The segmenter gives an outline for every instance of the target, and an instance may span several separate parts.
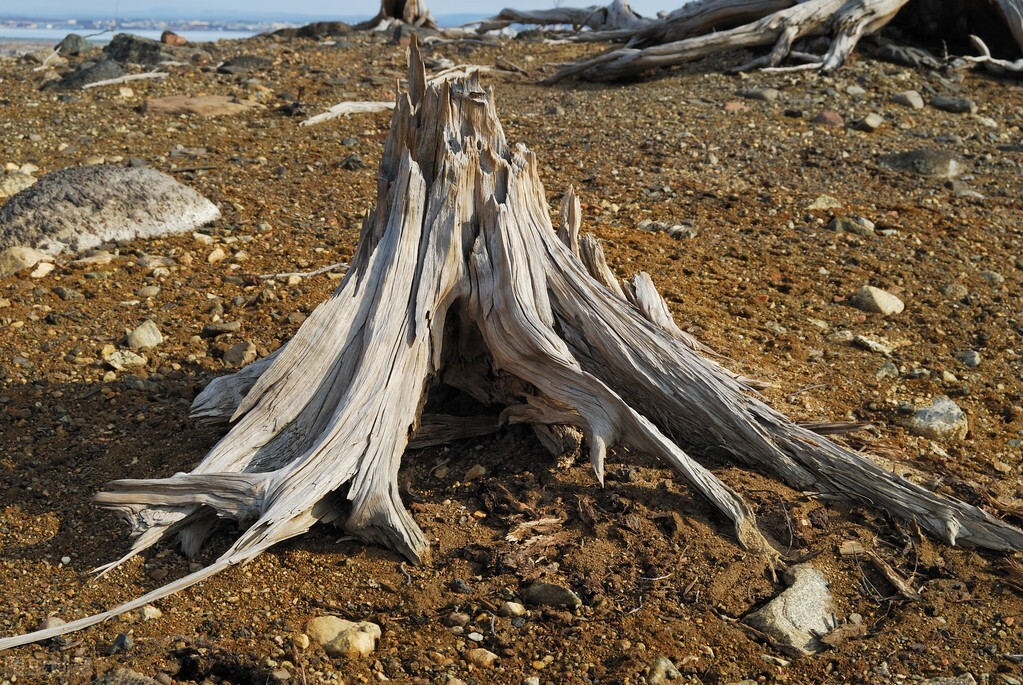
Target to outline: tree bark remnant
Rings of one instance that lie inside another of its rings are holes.
[[[313,312],[290,342],[270,356],[209,384],[193,405],[193,416],[204,422],[230,421],[233,426],[194,471],[157,479],[113,481],[95,500],[126,517],[137,537],[127,555],[103,568],[104,573],[175,533],[187,555],[194,555],[221,520],[235,521],[244,532],[212,565],[117,608],[52,629],[0,640],[0,650],[74,631],[172,594],[322,523],[332,523],[367,541],[394,549],[416,563],[430,560],[429,542],[401,501],[396,476],[406,447],[491,431],[505,423],[531,423],[545,445],[558,450],[564,425],[583,433],[596,479],[602,483],[607,450],[619,444],[665,459],[729,521],[740,545],[775,562],[779,555],[757,528],[754,513],[740,495],[689,456],[682,446],[727,448],[740,463],[772,474],[795,488],[829,498],[849,497],[914,521],[940,539],[997,550],[1023,549],[1023,532],[968,504],[940,497],[881,468],[872,461],[794,423],[765,404],[750,385],[700,354],[701,345],[677,328],[646,273],[622,283],[609,270],[597,240],[579,235],[581,211],[573,191],[565,193],[559,228],[552,226],[535,156],[523,146],[509,146],[497,117],[492,91],[482,89],[477,76],[430,83],[413,42],[408,92],[399,94],[379,171],[377,207],[367,216],[351,267],[333,295]],[[422,415],[428,390],[449,385],[496,409],[477,421]]]

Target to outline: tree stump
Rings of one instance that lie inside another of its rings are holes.
[[[368,21],[357,24],[353,28],[357,30],[374,30],[380,28],[389,28],[393,22],[400,22],[414,26],[435,29],[440,29],[427,6],[425,0],[381,0],[380,10],[376,16]]]
[[[315,309],[291,341],[269,357],[211,383],[195,401],[192,414],[201,421],[228,421],[234,425],[193,472],[158,479],[113,481],[95,501],[124,515],[138,538],[125,556],[102,570],[109,570],[174,533],[187,554],[194,554],[221,520],[235,521],[244,532],[212,565],[115,609],[52,629],[0,641],[1,650],[77,630],[164,597],[304,532],[317,522],[337,524],[365,541],[393,548],[417,564],[430,560],[430,545],[399,497],[397,474],[407,446],[493,431],[502,423],[531,423],[544,443],[557,451],[566,426],[582,431],[597,482],[602,482],[607,451],[617,444],[665,459],[729,521],[739,545],[774,562],[780,556],[758,530],[752,508],[682,448],[725,447],[743,464],[773,474],[795,488],[830,498],[849,497],[913,521],[940,539],[997,550],[1023,549],[1023,532],[964,502],[941,498],[771,410],[748,383],[700,354],[702,346],[677,328],[646,273],[622,283],[608,268],[598,241],[579,234],[581,210],[573,191],[566,192],[557,229],[552,223],[534,155],[522,146],[509,146],[497,117],[492,91],[482,88],[476,76],[428,84],[417,45],[410,48],[409,90],[399,95],[379,170],[377,207],[367,215],[352,267],[331,297]],[[446,385],[500,410],[478,420],[422,416],[428,390]]]

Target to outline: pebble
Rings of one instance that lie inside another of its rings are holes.
[[[896,296],[884,290],[871,286],[864,286],[852,296],[849,301],[851,305],[862,311],[881,314],[887,316],[901,313],[905,307],[904,303]]]
[[[227,254],[224,249],[218,246],[207,255],[207,262],[210,264],[215,264],[224,260],[227,258]]]
[[[158,296],[162,289],[160,286],[148,285],[149,286],[144,286],[138,289],[136,293],[139,297],[147,299]]]
[[[780,91],[774,88],[753,88],[739,91],[739,95],[744,98],[772,102],[777,100],[780,95]]]
[[[859,347],[878,354],[889,355],[894,351],[894,348],[882,342],[860,335],[856,335],[853,339],[853,343]]]
[[[864,236],[875,234],[875,224],[870,220],[860,216],[854,215],[844,217],[834,217],[828,225],[829,230],[837,232],[846,232]]]
[[[977,368],[981,363],[981,354],[975,350],[967,350],[955,355],[965,365],[970,368]]]
[[[541,685],[541,681],[539,677],[535,676],[531,676],[526,678],[522,681],[522,685]]]
[[[949,283],[940,287],[940,292],[950,299],[957,300],[961,300],[969,295],[968,289],[963,285],[956,283]]]
[[[908,90],[897,93],[893,96],[892,101],[898,104],[915,109],[922,109],[925,105],[923,98],[919,92],[915,90]]]
[[[310,637],[304,633],[297,633],[292,639],[292,644],[297,648],[303,650],[308,649],[311,643]]]
[[[164,341],[162,334],[153,320],[146,320],[127,335],[126,342],[127,346],[132,350],[152,348],[160,344]]]
[[[838,112],[831,110],[826,110],[817,114],[811,121],[811,123],[827,126],[842,127],[846,124],[843,118]]]
[[[875,377],[880,380],[887,378],[898,378],[900,374],[898,367],[893,363],[887,360],[875,374]]]
[[[826,340],[831,343],[840,344],[853,342],[855,336],[851,331],[842,329],[827,336]]]
[[[45,630],[59,627],[67,622],[55,616],[47,616],[37,625],[37,630]]]
[[[241,328],[241,323],[238,321],[223,322],[207,324],[202,328],[201,337],[217,337],[225,334],[238,332]]]
[[[498,655],[484,648],[475,648],[465,652],[465,660],[469,663],[480,668],[489,669],[493,667],[499,659]]]
[[[582,601],[571,589],[552,583],[537,582],[531,585],[521,592],[522,599],[528,604],[539,606],[558,606],[577,607],[582,605]]]
[[[468,639],[474,642],[479,643],[484,641],[484,637],[480,632],[473,631],[468,634]]]
[[[467,483],[480,478],[486,475],[488,471],[485,467],[479,464],[477,464],[469,468],[463,477],[463,482]]]
[[[870,113],[854,124],[854,128],[861,131],[872,132],[882,126],[885,120],[881,115],[874,113]]]
[[[158,619],[162,617],[162,612],[159,608],[148,604],[141,607],[137,610],[137,613],[143,621],[149,621]]]
[[[6,277],[25,269],[32,267],[42,261],[52,259],[47,255],[32,248],[16,246],[7,249],[0,253],[0,277]]]
[[[156,685],[162,681],[150,678],[136,671],[125,668],[114,668],[93,682],[93,685]]]
[[[356,623],[332,616],[322,616],[310,620],[306,625],[305,632],[311,640],[323,646],[327,654],[334,657],[358,658],[367,656],[376,650],[376,644],[382,633],[379,625],[365,621]]]
[[[447,627],[464,626],[470,622],[471,618],[469,614],[462,612],[452,612],[441,619],[441,623]]]
[[[964,439],[969,429],[967,416],[958,405],[946,396],[937,396],[930,405],[916,409],[912,415],[904,421],[903,425],[910,433],[936,441],[954,441]]]
[[[104,361],[112,368],[119,371],[129,369],[145,367],[148,362],[146,357],[127,350],[114,350],[109,352],[104,352],[103,357]]]
[[[112,655],[126,652],[132,648],[134,643],[130,635],[123,633],[119,633],[115,638],[110,648],[108,653]]]
[[[526,615],[526,609],[524,605],[516,602],[505,601],[498,610],[498,615],[504,617],[518,617]]]
[[[728,101],[723,104],[723,110],[727,112],[734,112],[747,111],[748,107],[740,101]]]
[[[958,175],[962,169],[962,164],[951,152],[930,148],[923,148],[915,150],[885,155],[878,160],[884,165],[895,170],[918,174],[922,176],[942,178],[952,178]]]
[[[931,106],[940,110],[952,113],[966,113],[973,114],[977,112],[977,106],[976,102],[968,98],[955,96],[934,96],[930,102]]]
[[[663,656],[658,656],[649,668],[649,674],[646,681],[650,685],[664,685],[670,681],[680,679],[682,675],[671,661],[667,658]]]
[[[847,94],[851,96],[856,97],[864,95],[867,91],[863,88],[859,86],[855,85],[850,85],[845,89]]]
[[[807,211],[837,209],[843,206],[841,201],[829,195],[823,194],[816,197],[806,208]]]
[[[254,361],[257,357],[257,348],[253,343],[246,341],[242,341],[227,349],[224,353],[223,360],[226,365],[234,367],[242,367]]]
[[[763,607],[747,616],[743,621],[773,638],[781,644],[805,653],[812,653],[822,648],[820,637],[831,631],[835,625],[831,596],[827,582],[822,572],[806,563],[790,567],[785,574],[789,587]]]
[[[997,272],[986,270],[985,271],[981,271],[980,275],[984,280],[998,284],[1004,283],[1005,279],[1003,275]]]

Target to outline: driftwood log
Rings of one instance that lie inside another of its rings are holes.
[[[557,7],[552,9],[527,11],[510,8],[503,9],[498,15],[479,23],[476,30],[480,33],[503,29],[513,24],[558,25],[572,25],[577,31],[586,28],[598,35],[605,32],[620,31],[624,34],[631,34],[654,23],[635,12],[625,0],[614,0],[609,5],[601,7],[597,6],[578,8]]]
[[[395,22],[408,24],[414,26],[435,29],[440,28],[427,7],[426,0],[381,0],[379,13],[371,19],[353,26],[357,30],[382,30],[390,28]]]
[[[571,77],[597,81],[615,81],[631,79],[660,68],[678,65],[724,51],[770,47],[770,51],[734,68],[735,72],[763,68],[831,71],[842,65],[863,37],[876,33],[899,16],[903,21],[936,32],[930,40],[962,43],[968,34],[942,35],[940,31],[959,31],[961,24],[937,22],[936,15],[959,12],[963,15],[986,12],[976,21],[1004,36],[1013,58],[1023,56],[1023,0],[901,0],[694,0],[658,20],[639,18],[619,26],[545,20],[545,12],[516,13],[508,9],[480,26],[500,26],[500,19],[516,16],[530,23],[573,23],[593,30],[579,31],[576,40],[624,42],[625,46],[566,66],[548,80],[551,84]],[[563,9],[549,11],[553,20],[587,12],[596,17],[602,12],[612,17],[619,0],[605,8],[578,10]],[[828,37],[828,48],[815,54],[796,47],[802,38]],[[999,61],[987,54],[977,61],[1016,72],[1013,61]],[[786,58],[800,63],[794,66],[781,67]]]
[[[176,534],[185,553],[193,556],[221,521],[234,521],[244,532],[212,565],[112,610],[47,630],[0,640],[0,650],[77,630],[174,593],[322,523],[332,523],[368,542],[390,547],[416,563],[430,559],[429,542],[400,500],[397,475],[406,448],[491,432],[508,422],[531,424],[544,445],[557,452],[572,429],[582,432],[597,482],[602,482],[608,450],[619,444],[666,460],[730,522],[739,545],[776,563],[779,555],[758,529],[753,511],[740,496],[684,450],[725,447],[742,464],[774,475],[791,486],[827,498],[851,498],[912,521],[942,540],[996,550],[1023,549],[1023,532],[964,502],[941,498],[771,410],[749,385],[700,353],[701,345],[674,325],[666,304],[645,273],[623,283],[609,270],[597,239],[580,233],[581,206],[571,189],[565,194],[557,228],[552,223],[534,155],[522,146],[509,146],[497,117],[492,92],[481,87],[477,76],[428,83],[416,45],[410,49],[409,89],[398,97],[379,170],[377,207],[367,215],[350,269],[332,296],[312,313],[292,340],[272,355],[213,382],[194,401],[193,416],[204,422],[232,422],[232,427],[194,471],[157,479],[113,481],[95,500],[129,520],[137,539],[126,555],[101,570],[108,571],[167,537]],[[477,417],[422,416],[428,391],[441,385],[458,390],[491,408]]]

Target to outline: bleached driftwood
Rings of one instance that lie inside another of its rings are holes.
[[[980,56],[965,56],[962,58],[965,62],[973,64],[982,64],[995,73],[1009,72],[1014,73],[1023,73],[1023,59],[1014,60],[1014,61],[994,58],[986,44],[977,35],[970,35],[971,41],[981,54]]]
[[[832,35],[831,45],[824,55],[817,57],[810,68],[831,71],[842,64],[862,37],[878,30],[891,20],[909,0],[815,0],[778,2],[774,0],[755,1],[745,6],[751,13],[758,8],[769,13],[754,21],[726,30],[701,34],[647,47],[625,47],[567,66],[546,81],[551,84],[572,77],[598,81],[613,81],[631,78],[654,69],[686,63],[723,51],[772,45],[772,51],[736,68],[741,71],[767,67],[776,68],[789,55],[795,41],[809,36]],[[686,34],[685,22],[668,15],[660,32],[666,36]],[[705,0],[697,3],[705,11],[741,3],[737,0]],[[650,29],[636,36],[633,45],[639,45],[659,34]],[[706,21],[694,9],[684,16],[687,21]],[[780,4],[788,5],[783,9],[775,9]]]
[[[862,37],[875,33],[888,24],[907,4],[909,0],[694,0],[659,20],[635,27],[578,33],[576,40],[607,40],[627,43],[624,47],[568,65],[547,81],[553,83],[572,77],[598,81],[612,81],[629,79],[658,68],[682,64],[724,51],[772,46],[769,52],[735,68],[738,72],[761,68],[773,70],[813,70],[832,71],[843,64]],[[986,0],[995,5],[1021,50],[1023,46],[1023,0]],[[829,49],[821,56],[793,50],[794,44],[801,39],[815,36],[830,36]],[[782,61],[789,57],[806,62],[798,66],[780,67]]]
[[[313,311],[292,340],[269,357],[211,383],[195,401],[192,414],[201,421],[231,420],[232,428],[192,472],[158,479],[113,481],[95,500],[125,516],[137,537],[129,552],[102,569],[108,571],[174,533],[186,554],[193,556],[221,520],[235,521],[244,531],[212,565],[110,611],[36,633],[0,640],[0,650],[77,630],[171,594],[321,523],[333,523],[364,540],[390,547],[416,563],[430,559],[429,542],[399,499],[397,471],[406,447],[492,430],[501,422],[532,424],[545,445],[558,450],[560,426],[581,430],[598,483],[602,482],[607,451],[618,444],[665,459],[730,522],[740,545],[775,561],[778,555],[757,528],[753,511],[738,494],[688,455],[681,446],[728,448],[739,462],[778,476],[793,487],[831,497],[851,497],[911,520],[941,539],[1000,550],[1023,549],[1023,532],[966,503],[942,498],[789,421],[719,365],[704,358],[666,315],[665,306],[643,276],[626,287],[610,272],[598,241],[579,234],[581,213],[573,192],[566,193],[560,228],[552,226],[535,156],[524,147],[507,144],[489,91],[481,88],[477,76],[429,84],[416,46],[412,46],[408,92],[399,95],[379,169],[377,207],[367,216],[351,267],[334,294]],[[441,384],[460,390],[492,408],[476,419],[422,416],[428,391]]]
[[[311,117],[299,123],[302,126],[309,126],[337,118],[341,116],[347,116],[352,114],[371,113],[386,111],[394,108],[394,102],[382,102],[365,101],[363,102],[344,102],[332,106],[322,113]]]
[[[609,5],[601,7],[572,8],[560,7],[551,9],[526,11],[506,7],[496,16],[479,23],[477,31],[481,33],[502,29],[513,24],[554,25],[571,25],[577,30],[584,28],[599,32],[612,31],[621,31],[634,32],[656,22],[643,17],[633,10],[626,0],[614,0]]]
[[[437,30],[439,26],[427,7],[425,0],[381,0],[380,10],[376,16],[369,20],[355,25],[353,28],[357,30],[389,30],[396,22]]]
[[[166,72],[147,72],[145,73],[127,75],[120,77],[89,83],[82,86],[82,90],[104,86],[120,84],[138,80],[161,79],[166,78],[169,74]]]

